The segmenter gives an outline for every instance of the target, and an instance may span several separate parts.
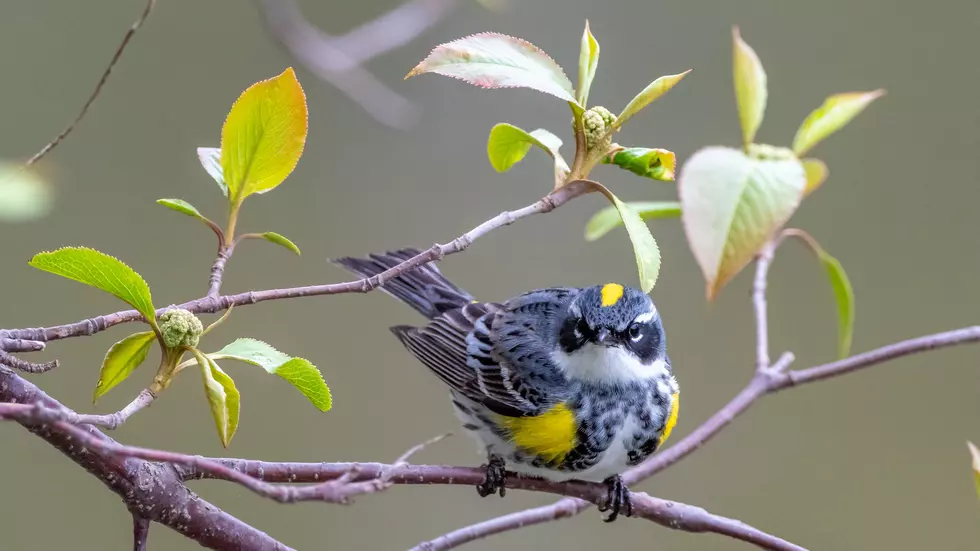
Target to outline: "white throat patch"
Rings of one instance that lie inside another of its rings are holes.
[[[612,383],[654,379],[668,373],[664,360],[659,359],[648,365],[643,364],[636,356],[620,347],[607,347],[587,343],[580,349],[570,354],[560,350],[553,354],[553,359],[566,376],[587,381]]]

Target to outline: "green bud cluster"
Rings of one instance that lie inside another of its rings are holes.
[[[593,149],[599,145],[599,141],[610,127],[616,118],[609,110],[601,106],[596,106],[587,110],[583,115],[583,128],[586,139],[586,143],[589,150]]]
[[[160,328],[166,347],[171,349],[184,346],[189,347],[196,347],[204,330],[202,322],[192,313],[184,309],[172,309],[163,313],[160,317]]]

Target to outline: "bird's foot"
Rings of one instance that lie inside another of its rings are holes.
[[[611,511],[609,515],[604,521],[608,523],[616,520],[621,512],[627,517],[632,516],[633,509],[630,492],[619,475],[607,478],[604,482],[608,490],[606,501],[598,507],[600,512]]]
[[[506,489],[505,485],[506,479],[505,462],[503,458],[498,455],[492,454],[489,457],[489,463],[483,466],[486,470],[484,481],[476,486],[478,492],[481,497],[485,497],[497,493],[502,497],[506,494]]]

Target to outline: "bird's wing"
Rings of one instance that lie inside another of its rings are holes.
[[[517,417],[538,415],[564,399],[565,379],[549,357],[555,340],[547,337],[552,321],[551,310],[558,308],[556,297],[540,291],[519,297],[504,305],[493,303],[472,303],[462,308],[445,312],[421,328],[399,326],[392,329],[413,354],[454,390],[502,415]]]

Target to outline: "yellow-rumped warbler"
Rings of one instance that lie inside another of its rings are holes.
[[[630,516],[633,504],[619,474],[651,455],[668,437],[677,420],[679,389],[667,354],[664,328],[654,303],[643,291],[613,283],[585,288],[544,288],[525,293],[503,303],[480,302],[450,282],[430,263],[384,282],[382,290],[407,304],[431,320],[424,327],[398,326],[390,328],[408,350],[450,387],[456,413],[463,425],[487,450],[486,480],[476,487],[481,496],[505,492],[505,464],[513,471],[556,480],[576,479],[605,482],[609,490],[601,511],[611,510],[607,523],[623,512]],[[362,277],[374,276],[420,253],[415,249],[404,249],[363,259],[344,258],[334,261]]]

